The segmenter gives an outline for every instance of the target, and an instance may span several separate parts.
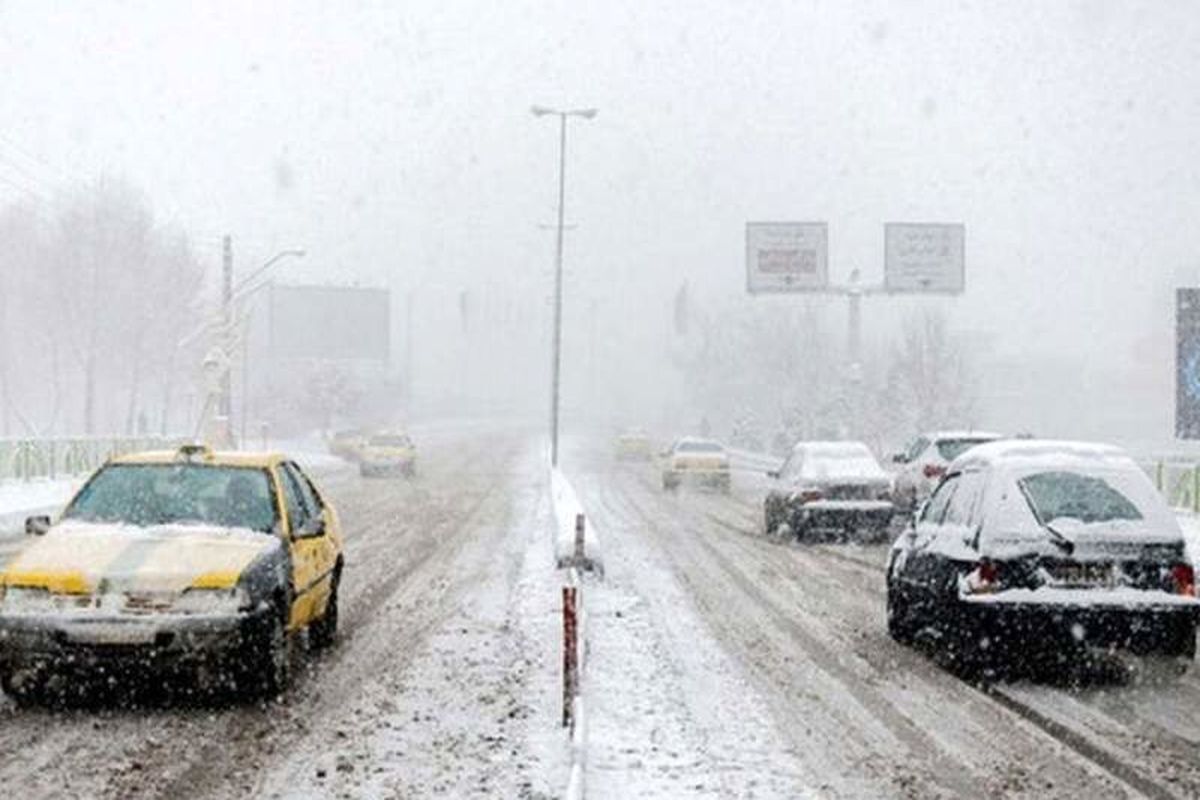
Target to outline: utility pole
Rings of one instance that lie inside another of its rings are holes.
[[[558,463],[558,450],[560,403],[562,300],[563,271],[562,266],[564,223],[565,183],[566,117],[563,113],[560,117],[560,153],[555,266],[555,294],[553,342],[551,427],[552,431],[551,464],[556,467]]]
[[[563,243],[565,204],[565,175],[567,118],[573,116],[590,119],[596,115],[597,109],[558,110],[535,106],[531,110],[535,116],[555,115],[560,119],[560,150],[555,262],[555,294],[551,399],[551,465],[557,467],[559,444],[561,352],[563,263]]]
[[[414,365],[414,350],[413,346],[414,326],[413,317],[415,305],[414,299],[415,291],[410,289],[406,296],[404,351],[404,383],[405,411],[410,425],[413,417],[413,387]]]
[[[233,260],[231,236],[227,235],[223,239],[222,319],[223,323],[222,340],[222,347],[227,350],[233,327]],[[226,426],[230,425],[232,410],[232,369],[227,365],[224,370],[221,380],[221,395],[218,411],[219,416],[224,418]]]

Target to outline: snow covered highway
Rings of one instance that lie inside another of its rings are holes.
[[[654,465],[614,461],[603,443],[567,440],[561,465],[604,544],[604,577],[585,577],[589,654],[583,689],[589,711],[586,795],[595,798],[759,797],[1192,797],[1200,793],[1200,682],[1194,669],[1182,678],[1158,675],[1138,663],[1090,676],[1079,688],[1023,678],[979,688],[940,665],[935,651],[902,647],[888,636],[884,622],[884,546],[800,545],[768,539],[762,532],[762,485],[751,471],[735,473],[731,495],[698,491],[662,492]],[[541,439],[524,433],[446,432],[425,435],[417,479],[368,480],[348,468],[327,470],[320,483],[340,512],[347,541],[340,642],[329,652],[297,654],[299,677],[279,702],[247,703],[217,696],[194,698],[177,686],[60,708],[24,708],[0,699],[0,778],[19,797],[561,797],[569,779],[568,738],[560,724],[560,572],[555,568],[549,484]],[[6,540],[0,558],[8,558],[19,540]]]

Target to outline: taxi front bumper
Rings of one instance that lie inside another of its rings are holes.
[[[0,667],[8,671],[33,670],[88,670],[102,665],[164,669],[188,667],[223,660],[249,643],[270,611],[265,609],[218,615],[132,615],[0,614]]]

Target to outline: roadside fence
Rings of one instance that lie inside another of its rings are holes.
[[[1143,463],[1143,467],[1150,475],[1159,491],[1172,507],[1200,514],[1200,465],[1193,461],[1165,459],[1148,464]]]
[[[30,480],[44,478],[50,479],[73,476],[91,472],[112,457],[143,450],[173,448],[186,441],[181,437],[144,436],[140,437],[84,437],[0,439],[0,480]]]

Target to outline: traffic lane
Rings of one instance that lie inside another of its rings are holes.
[[[1182,679],[1155,660],[1116,654],[1082,664],[1071,678],[1083,685],[1063,687],[1064,676],[1046,676],[1049,680],[1004,682],[987,688],[991,699],[1021,716],[1144,795],[1161,797],[1200,796],[1200,723],[1187,710],[1200,704],[1200,679],[1194,666]],[[814,557],[832,574],[858,575],[857,584],[864,596],[874,596],[878,614],[874,639],[883,639],[886,547],[789,545],[776,545],[786,564]],[[712,503],[700,497],[701,512],[740,542],[761,540],[752,508],[744,503]],[[932,644],[925,649],[934,660],[944,660],[938,648]]]
[[[663,495],[647,476],[628,471],[617,477],[640,518],[640,530],[665,552],[713,630],[771,697],[776,725],[793,739],[798,752],[814,753],[817,764],[840,764],[866,783],[841,790],[841,795],[958,795],[984,790],[1013,797],[1082,792],[1098,796],[1125,796],[1132,791],[1085,759],[1073,757],[1060,743],[921,656],[892,642],[885,632],[879,572],[872,566],[844,563],[830,569],[823,556],[765,541],[753,527],[740,536],[713,522],[709,512],[728,509],[728,499],[705,493]]]
[[[455,546],[457,525],[477,507],[478,500],[496,485],[508,452],[493,443],[468,444],[426,455],[426,474],[414,482],[364,481],[354,473],[325,487],[339,507],[347,539],[343,593],[343,636],[337,647],[325,657],[300,659],[295,684],[279,704],[245,705],[219,698],[180,703],[138,698],[139,705],[113,705],[98,709],[21,709],[0,701],[0,751],[21,754],[0,763],[0,779],[26,797],[59,797],[67,793],[101,796],[202,794],[200,787],[214,796],[244,796],[253,791],[258,770],[326,711],[346,702],[348,692],[385,663],[380,657],[358,659],[346,656],[379,643],[363,633],[380,614],[389,619],[397,610],[388,603],[411,573],[424,573],[430,602],[419,607],[396,634],[402,641],[387,640],[402,657],[425,632],[429,615],[438,612],[445,588],[424,568],[442,548]],[[349,664],[350,675],[331,685],[329,664]],[[473,461],[473,469],[464,469],[464,461]]]

